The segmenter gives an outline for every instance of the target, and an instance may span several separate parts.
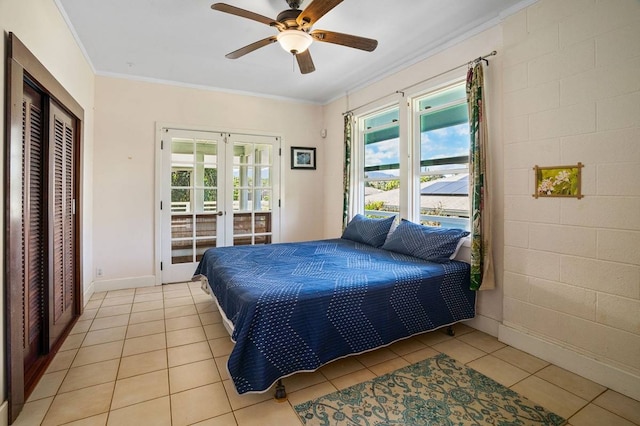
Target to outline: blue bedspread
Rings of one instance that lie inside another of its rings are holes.
[[[204,274],[219,304],[234,327],[232,338],[236,343],[228,361],[228,369],[238,392],[243,393],[267,390],[278,379],[299,371],[311,371],[337,358],[370,350],[412,335],[475,317],[475,292],[469,291],[469,265],[456,260],[442,265],[343,239],[333,239],[307,242],[213,248],[207,251],[197,268],[194,278]]]

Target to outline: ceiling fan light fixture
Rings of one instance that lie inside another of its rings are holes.
[[[295,54],[301,53],[308,49],[314,39],[305,31],[289,29],[281,32],[277,35],[277,39],[283,49],[288,52]]]

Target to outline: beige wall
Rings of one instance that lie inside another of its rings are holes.
[[[565,2],[542,0],[504,21],[504,153],[505,209],[504,334],[513,342],[538,355],[565,365],[585,363],[591,359],[620,370],[620,374],[606,373],[613,383],[604,383],[640,399],[640,173],[640,1],[629,0]],[[572,164],[583,162],[583,199],[534,199],[533,167]],[[593,378],[602,380],[603,370],[593,365],[591,372]],[[582,356],[582,361],[563,355],[565,350]]]
[[[91,286],[92,241],[91,208],[93,204],[90,189],[92,185],[93,131],[94,74],[77,45],[53,1],[47,0],[1,0],[0,5],[0,27],[5,38],[9,32],[13,32],[67,90],[83,108],[85,115],[83,165],[82,178],[84,187],[83,196],[83,210],[82,241],[84,265],[82,284],[85,291]],[[0,114],[5,129],[5,67],[6,45],[4,37],[0,47],[0,55],[3,59],[0,69],[1,91]],[[6,403],[0,407],[0,424],[7,424]],[[0,322],[0,330],[4,334],[4,304],[1,309]],[[4,366],[5,347],[3,334],[1,338],[3,358],[0,362]],[[0,401],[6,401],[4,384],[0,389]],[[4,162],[0,162],[0,181],[4,178]],[[5,368],[0,374],[0,384],[5,382]],[[0,250],[0,254],[4,257],[4,250]]]
[[[318,161],[323,161],[325,155],[321,143],[322,110],[320,106],[286,101],[106,77],[96,77],[95,171],[93,187],[95,208],[94,223],[94,265],[103,270],[103,277],[95,279],[101,289],[123,282],[133,285],[153,281],[157,264],[161,260],[153,258],[156,241],[154,217],[160,201],[155,199],[156,124],[225,131],[280,135],[283,139],[281,169],[282,184],[281,241],[296,241],[322,238],[323,234],[323,198],[322,165],[315,171],[290,169],[289,146],[317,147]]]

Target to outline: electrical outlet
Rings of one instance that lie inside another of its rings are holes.
[[[97,268],[96,271],[96,275],[97,277],[101,277],[103,276],[103,272],[102,268]]]

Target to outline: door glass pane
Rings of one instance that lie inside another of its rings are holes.
[[[254,239],[254,243],[255,245],[260,244],[271,244],[272,241],[271,234],[267,235],[255,235]]]
[[[272,211],[271,199],[271,195],[272,191],[268,190],[261,190],[255,190],[255,211]]]
[[[214,238],[212,239],[200,239],[196,240],[196,261],[200,261],[205,251],[210,248],[216,247],[216,239]]]
[[[193,247],[192,238],[187,240],[172,240],[171,248],[172,264],[187,263],[193,262]]]
[[[217,164],[217,145],[215,141],[203,140],[196,140],[196,155],[197,161],[210,164]]]
[[[192,190],[188,189],[171,189],[171,212],[192,212],[192,203],[191,196]]]
[[[256,173],[258,177],[256,180],[256,187],[271,187],[271,179],[272,167],[256,167]]]
[[[217,177],[218,171],[216,166],[204,165],[203,174],[204,172],[203,181],[203,186],[208,187],[217,187]]]
[[[243,234],[250,234],[253,232],[252,221],[252,213],[235,213],[233,223],[234,235]]]
[[[254,164],[254,159],[253,144],[249,143],[236,143],[234,146],[234,159],[233,164]]]
[[[272,145],[256,145],[255,150],[255,164],[260,165],[271,165],[271,160]]]
[[[233,211],[252,211],[253,209],[252,191],[247,189],[234,189],[233,193],[234,198],[233,203]]]
[[[254,168],[250,166],[233,166],[233,173],[234,178],[233,180],[234,188],[245,187],[249,187],[253,185],[254,181],[253,176],[254,172]]]
[[[271,213],[256,213],[254,221],[254,228],[256,233],[267,233],[271,232]]]
[[[217,215],[211,214],[208,215],[202,214],[196,216],[196,228],[195,233],[196,237],[215,237],[217,234]]]
[[[171,235],[172,239],[189,238],[193,236],[193,219],[191,215],[172,215],[171,220]]]
[[[190,169],[181,168],[177,167],[172,167],[171,186],[174,187],[188,187],[192,185],[191,176],[192,174]]]
[[[195,189],[195,201],[197,206],[196,211],[197,213],[204,212],[217,212],[218,203],[217,200],[217,189]]]
[[[193,154],[193,139],[172,138],[172,160],[176,158],[176,155],[183,154]]]

